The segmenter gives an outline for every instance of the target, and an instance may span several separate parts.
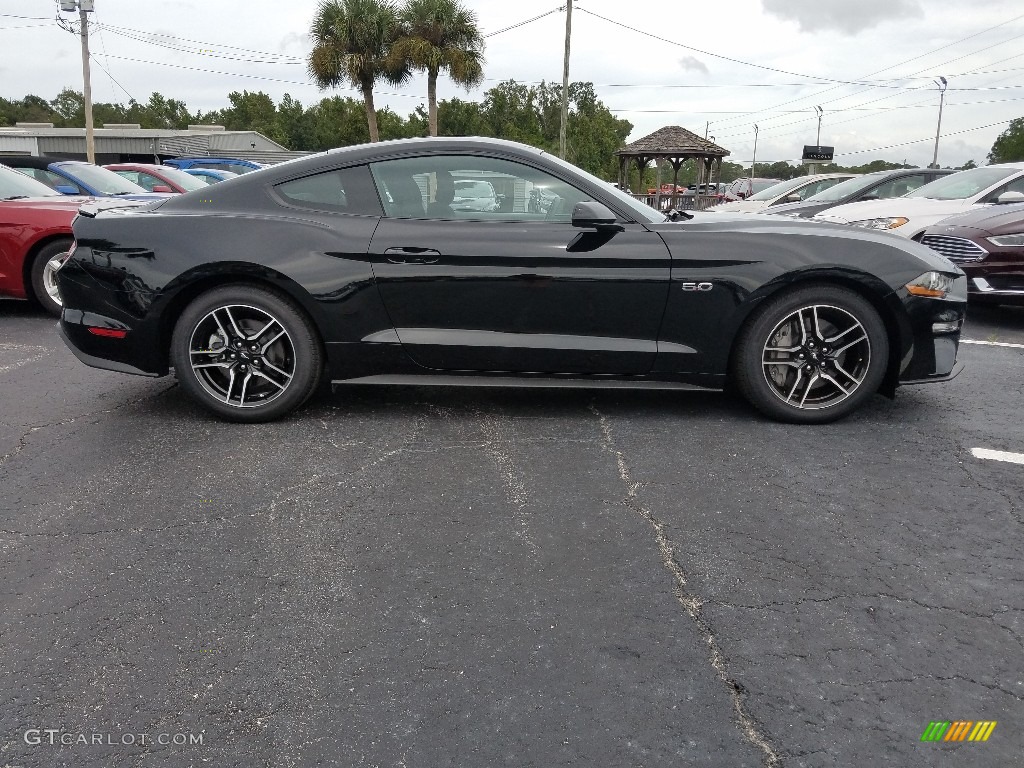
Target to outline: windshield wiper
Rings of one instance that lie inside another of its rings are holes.
[[[28,195],[14,195],[0,198],[0,200],[7,201],[19,199],[25,199],[29,197]]]

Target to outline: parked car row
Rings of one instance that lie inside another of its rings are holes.
[[[162,200],[183,193],[209,188],[210,185],[262,167],[248,161],[219,158],[178,158],[164,165],[128,163],[99,166],[87,162],[21,155],[0,156],[0,297],[36,300],[49,313],[59,317],[63,305],[53,275],[56,267],[72,247],[73,237],[71,225],[81,206],[101,198],[116,198],[110,205],[135,205]]]

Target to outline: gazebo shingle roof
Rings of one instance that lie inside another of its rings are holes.
[[[729,151],[708,140],[703,138],[680,126],[666,126],[649,135],[627,145],[615,154],[622,156],[643,156],[651,158],[661,157],[680,158],[687,156],[714,157],[723,157],[731,155]]]

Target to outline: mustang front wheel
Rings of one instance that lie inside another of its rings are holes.
[[[302,312],[283,297],[273,292],[252,286],[223,286],[202,295],[186,308],[175,327],[171,348],[171,357],[178,379],[189,394],[214,413],[233,421],[256,422],[272,420],[301,405],[316,389],[323,365],[321,349],[314,330]]]
[[[850,413],[877,390],[882,381],[888,361],[889,348],[885,327],[876,310],[860,296],[848,290],[832,286],[801,288],[769,302],[745,329],[740,338],[733,371],[739,391],[756,407],[770,417],[797,423],[820,423],[837,420]]]

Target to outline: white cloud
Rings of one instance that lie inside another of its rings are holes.
[[[708,67],[700,60],[693,56],[685,56],[679,59],[679,65],[684,70],[701,72],[705,74],[709,73]]]
[[[801,31],[809,32],[833,30],[852,35],[879,25],[899,19],[924,16],[918,0],[763,0],[764,8],[767,13],[784,20],[797,22]]]

